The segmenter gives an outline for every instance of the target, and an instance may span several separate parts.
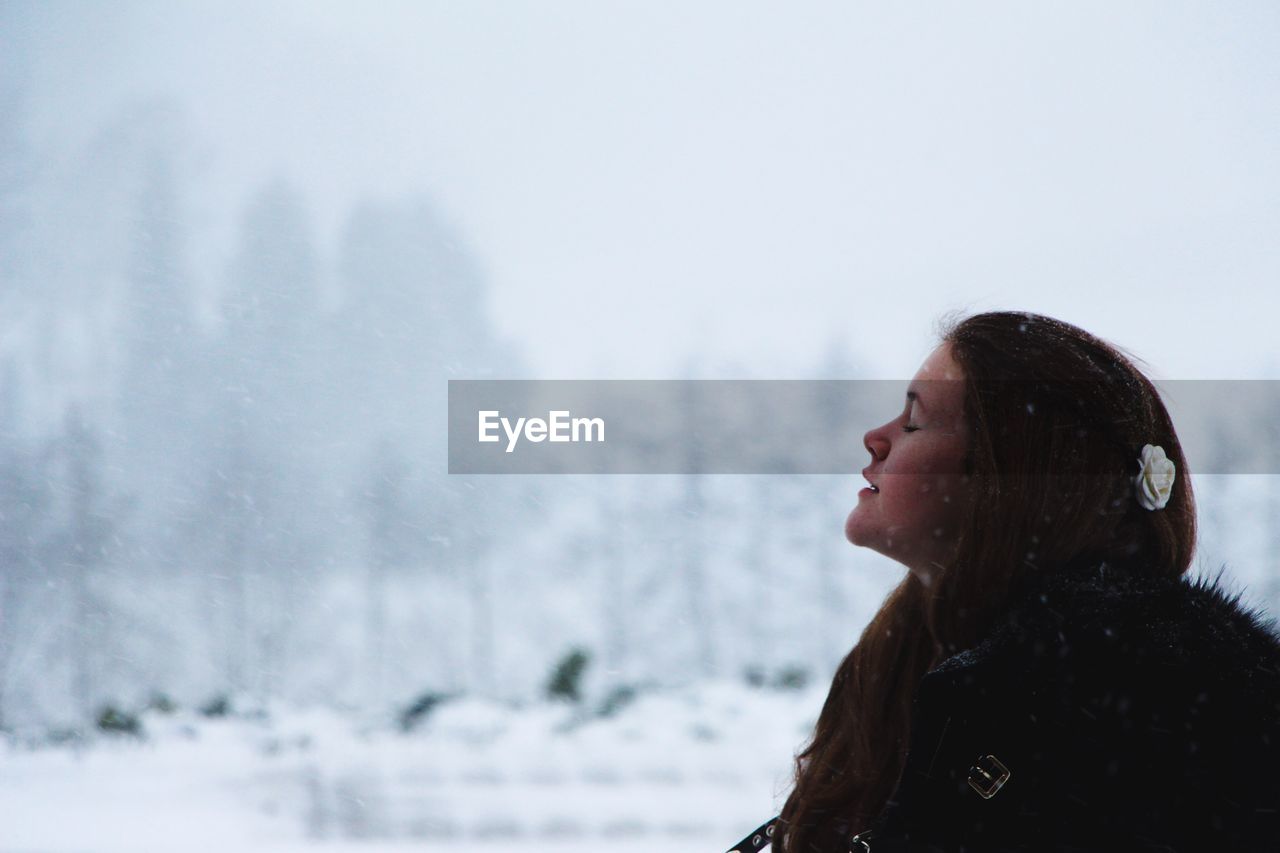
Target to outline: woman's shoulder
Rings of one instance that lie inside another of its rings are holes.
[[[1242,841],[1235,849],[1278,850],[1280,783],[1272,768],[1280,763],[1280,641],[1274,621],[1216,578],[1156,578],[1118,573],[1101,566],[1053,577],[1009,608],[1006,619],[981,644],[949,659],[926,675],[917,698],[916,718],[928,734],[916,747],[920,779],[958,779],[961,800],[967,775],[978,756],[995,755],[1013,774],[1004,806],[1037,814],[1053,826],[1092,821],[1158,837],[1176,828],[1185,840],[1210,831]]]
[[[1030,719],[1046,726],[1087,736],[1120,752],[1136,754],[1170,746],[1165,740],[1176,735],[1178,751],[1201,762],[1230,770],[1266,755],[1280,763],[1280,638],[1274,618],[1245,603],[1244,593],[1230,590],[1221,577],[1161,578],[1111,572],[1101,566],[1052,579],[1011,607],[1004,622],[980,644],[942,663],[923,678],[918,698],[937,713],[977,713],[1010,723]]]

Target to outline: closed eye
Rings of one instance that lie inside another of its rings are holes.
[[[907,424],[902,427],[904,433],[905,432],[908,433],[913,432],[921,428],[912,424]]]

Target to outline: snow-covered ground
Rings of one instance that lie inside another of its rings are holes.
[[[737,681],[706,681],[683,688],[649,688],[609,717],[587,714],[574,706],[539,701],[518,705],[461,697],[436,706],[415,729],[404,733],[393,721],[280,703],[252,711],[245,701],[228,717],[209,718],[191,710],[142,715],[143,737],[98,735],[85,744],[35,745],[39,730],[0,743],[0,853],[104,853],[150,851],[432,850],[539,853],[656,850],[719,853],[777,812],[788,787],[792,758],[809,733],[830,679],[819,672],[804,690],[756,689]],[[1212,575],[1225,564],[1230,588],[1246,590],[1249,603],[1273,607],[1277,593],[1271,514],[1275,484],[1270,478],[1203,478],[1199,493],[1204,522],[1196,572]],[[726,648],[746,641],[757,659],[804,660],[805,632],[788,623],[763,632],[766,618],[791,612],[776,605],[753,613],[752,636],[725,636]],[[522,623],[502,620],[514,671],[520,663],[530,684],[546,677],[541,652],[564,647],[542,622]],[[844,643],[851,640],[895,577],[851,573]],[[603,678],[584,707],[599,707],[609,685]],[[647,661],[662,652],[638,645],[636,655]],[[549,595],[565,612],[552,614],[570,622],[572,607]],[[745,585],[768,600],[770,588]],[[686,626],[661,623],[674,636]],[[355,617],[338,615],[333,624],[348,624]]]
[[[735,683],[713,682],[696,687],[643,693],[611,717],[582,717],[571,706],[546,703],[516,707],[467,698],[445,703],[408,734],[391,725],[366,726],[334,712],[273,707],[263,713],[210,719],[191,712],[149,713],[143,718],[145,737],[101,736],[77,747],[9,743],[0,762],[0,851],[255,851],[408,849],[576,851],[621,850],[723,851],[776,812],[785,793],[793,755],[809,731],[823,698],[821,692],[756,689]]]

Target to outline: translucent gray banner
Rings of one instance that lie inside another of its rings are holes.
[[[459,474],[855,474],[870,462],[863,434],[903,414],[908,385],[920,394],[927,426],[929,401],[943,392],[944,381],[909,383],[904,380],[449,380],[448,472]],[[1280,382],[1269,380],[1177,380],[1156,383],[1172,416],[1193,474],[1280,474]],[[1073,409],[1083,437],[1100,425],[1088,407],[1089,389],[1029,385],[1016,391],[1026,399],[1029,415],[1049,399]],[[1132,448],[1136,460],[1141,445]]]

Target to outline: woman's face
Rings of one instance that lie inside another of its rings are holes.
[[[926,582],[953,557],[961,515],[969,498],[969,478],[962,473],[969,437],[963,410],[963,373],[950,354],[950,344],[944,343],[930,354],[908,386],[904,408],[894,419],[865,433],[864,444],[872,456],[870,464],[862,473],[875,488],[863,488],[845,526],[846,537],[852,544],[871,548],[905,565]]]

